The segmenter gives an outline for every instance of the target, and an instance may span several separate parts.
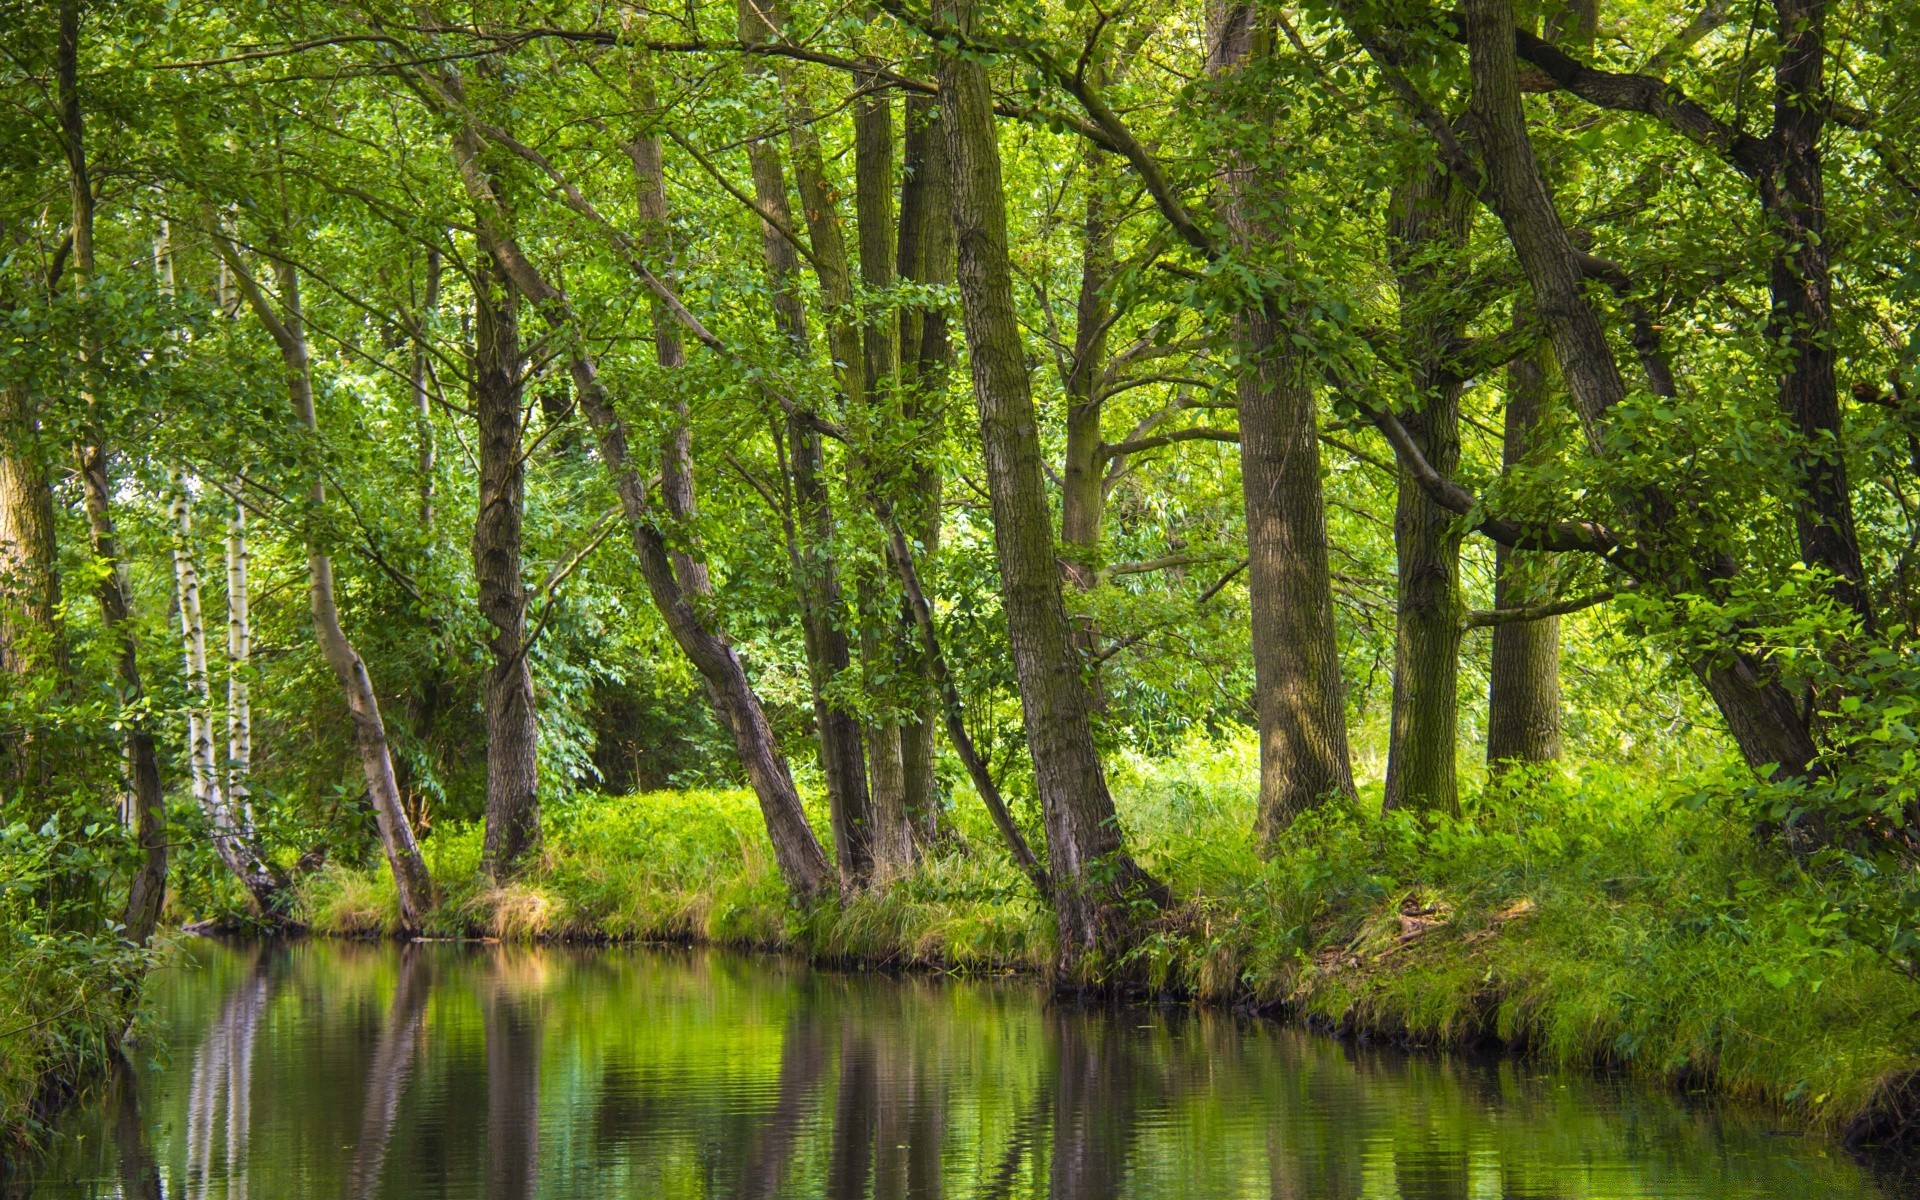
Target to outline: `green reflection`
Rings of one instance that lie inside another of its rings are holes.
[[[1026,985],[828,974],[779,960],[712,953],[307,942],[285,947],[203,945],[156,984],[163,1043],[73,1119],[34,1196],[233,1198],[724,1198],[825,1197],[829,1200],[1025,1197],[1078,1200],[1250,1197],[1387,1200],[1867,1197],[1885,1194],[1859,1165],[1737,1113],[1689,1111],[1679,1099],[1630,1086],[1535,1073],[1525,1063],[1409,1057],[1223,1015],[1050,1007]]]

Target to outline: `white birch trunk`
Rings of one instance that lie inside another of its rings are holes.
[[[189,748],[193,794],[197,804],[214,822],[217,833],[228,832],[229,822],[222,820],[224,807],[214,764],[210,693],[199,579],[192,549],[192,511],[187,479],[180,478],[172,510],[175,533],[173,555],[179,599],[188,696]]]
[[[228,659],[227,709],[228,747],[226,770],[226,794],[228,803],[249,830],[255,821],[250,804],[251,727],[249,669],[251,638],[249,591],[249,557],[245,508],[236,501],[229,524],[227,541]]]

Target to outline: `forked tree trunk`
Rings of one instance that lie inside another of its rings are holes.
[[[939,458],[945,394],[951,369],[951,348],[945,311],[939,304],[901,309],[900,347],[903,419],[914,433],[908,492],[902,505],[907,529],[928,559],[938,553],[942,521]],[[953,281],[954,255],[945,136],[936,101],[924,96],[909,96],[904,105],[903,171],[896,264],[902,277],[914,283],[948,285]],[[923,655],[915,654],[911,667],[923,683],[915,717],[902,723],[903,801],[915,838],[925,847],[939,834],[942,799],[936,772],[936,728],[941,704],[931,683],[931,667]]]
[[[114,643],[123,711],[144,714],[144,696],[127,582],[110,506],[112,491],[105,448],[98,436],[91,436],[76,450],[93,555],[103,567],[96,590],[103,626]],[[164,899],[167,871],[167,826],[155,744],[142,714],[127,722],[128,791],[141,862],[130,882],[124,921],[128,940],[144,946],[156,926]],[[56,70],[62,141],[69,169],[72,228],[71,270],[77,287],[86,288],[94,272],[93,231],[94,205],[86,156],[78,71],[80,7],[78,0],[65,0],[60,7]]]
[[[1498,773],[1503,764],[1550,762],[1561,755],[1560,670],[1560,618],[1551,615],[1537,620],[1507,622],[1493,626],[1489,675],[1487,758],[1489,769]],[[1503,443],[1503,470],[1511,471],[1523,464],[1539,444],[1548,396],[1546,378],[1547,351],[1544,347],[1516,359],[1509,367]],[[1552,562],[1546,553],[1496,547],[1495,608],[1519,608],[1551,598]]]
[[[1126,848],[1092,735],[1090,694],[1074,652],[1061,591],[1034,407],[1013,294],[1001,165],[987,74],[978,60],[947,52],[939,61],[940,92],[952,172],[952,205],[964,315],[993,521],[996,556],[1028,743],[1048,838],[1049,871],[1058,931],[1056,968],[1063,981],[1083,982],[1113,966],[1138,938],[1142,913],[1167,898],[1165,889],[1133,861]],[[960,0],[946,8],[963,26],[970,23],[970,0]]]
[[[522,573],[522,532],[525,488],[521,433],[524,368],[518,329],[518,297],[497,267],[474,272],[473,401],[478,428],[479,489],[472,549],[480,610],[492,631],[487,641],[492,657],[485,676],[483,699],[487,746],[486,800],[483,868],[497,884],[513,876],[540,841],[536,715],[526,636],[526,597]]]
[[[1394,678],[1384,806],[1457,814],[1458,652],[1464,607],[1459,588],[1459,554],[1462,536],[1456,514],[1439,506],[1403,465],[1400,470],[1394,527],[1398,576]],[[1465,330],[1457,303],[1462,273],[1450,259],[1464,247],[1473,204],[1472,196],[1434,165],[1422,165],[1417,176],[1397,189],[1389,222],[1389,245],[1399,289],[1401,342],[1413,371],[1414,399],[1400,419],[1435,470],[1451,477],[1460,457],[1459,404],[1462,382],[1446,365],[1447,354]]]
[[[1237,383],[1242,475],[1249,557],[1249,587],[1261,769],[1257,822],[1262,841],[1268,844],[1299,815],[1330,797],[1354,794],[1328,556],[1313,373],[1291,341],[1289,316],[1277,301],[1265,298],[1235,314],[1234,329],[1241,362]],[[1222,210],[1234,254],[1253,257],[1271,238],[1272,182],[1236,160],[1227,166]],[[1209,70],[1232,90],[1239,68],[1256,53],[1255,8],[1230,2],[1211,11]]]

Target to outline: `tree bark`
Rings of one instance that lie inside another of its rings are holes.
[[[525,486],[521,434],[525,362],[520,347],[517,295],[495,263],[474,273],[473,406],[477,417],[478,500],[472,550],[480,610],[492,631],[487,640],[492,659],[484,680],[483,700],[487,745],[486,801],[483,868],[497,884],[511,877],[540,842],[536,716],[526,637],[526,594],[521,572]]]
[[[68,669],[68,655],[59,615],[61,595],[52,491],[45,463],[38,446],[31,397],[24,383],[10,383],[0,389],[0,670],[21,680],[50,669],[63,677]]]
[[[1400,469],[1394,528],[1398,578],[1394,678],[1384,807],[1419,809],[1457,815],[1458,653],[1463,607],[1459,584],[1460,533],[1456,515],[1433,502],[1404,465]],[[1434,469],[1451,477],[1460,458],[1459,405],[1462,382],[1446,364],[1448,352],[1464,333],[1464,320],[1452,298],[1459,294],[1462,273],[1451,258],[1464,247],[1472,211],[1473,197],[1436,166],[1423,164],[1415,178],[1398,188],[1389,220],[1389,246],[1399,287],[1401,343],[1413,375],[1414,405],[1400,418]]]
[[[1269,845],[1297,816],[1335,795],[1353,796],[1342,676],[1336,641],[1313,378],[1291,341],[1287,314],[1277,301],[1266,297],[1234,315],[1235,337],[1241,360],[1237,382],[1242,474],[1248,544],[1256,709],[1262,755],[1257,825],[1263,842]],[[1252,257],[1270,237],[1271,184],[1236,159],[1227,168],[1222,210],[1234,254]],[[1253,6],[1231,2],[1213,13],[1209,70],[1225,81],[1256,53]]]
[[[944,425],[944,399],[951,368],[951,346],[942,305],[903,307],[900,331],[903,421],[914,432],[905,509],[908,527],[926,557],[938,553],[941,529],[941,475],[938,463]],[[954,253],[945,137],[936,100],[912,95],[904,103],[903,178],[900,201],[897,269],[904,278],[918,284],[951,285],[954,272]],[[936,772],[935,730],[940,704],[931,682],[930,663],[917,655],[912,667],[923,680],[916,718],[902,722],[903,800],[915,837],[924,848],[939,835],[942,800]]]
[[[236,501],[228,524],[227,555],[228,754],[224,775],[229,806],[252,828],[254,819],[250,802],[251,738],[250,663],[252,632],[250,614],[250,561],[245,508]]]
[[[421,529],[431,532],[434,523],[437,450],[432,411],[432,396],[429,386],[428,356],[425,342],[426,328],[438,306],[442,271],[441,254],[437,248],[427,251],[425,291],[421,312],[415,315],[421,326],[412,348],[409,376],[415,411],[416,467],[419,491],[418,521]]]
[[[863,330],[867,427],[876,432],[895,429],[904,415],[900,347],[900,315],[889,305],[898,274],[893,172],[895,153],[892,108],[885,91],[858,100],[854,113],[856,175],[855,209],[862,289],[867,310]],[[894,716],[897,686],[911,642],[910,629],[882,570],[857,575],[864,678],[889,680],[877,717],[864,728],[872,809],[872,852],[876,871],[883,877],[899,875],[911,866],[915,847],[907,803],[903,726]]]
[[[1490,770],[1498,772],[1502,764],[1556,761],[1561,755],[1560,668],[1560,632],[1558,615],[1533,620],[1508,622],[1493,626],[1489,678],[1487,762]],[[1542,347],[1514,360],[1509,367],[1503,443],[1503,470],[1510,472],[1522,465],[1540,442],[1540,427],[1548,400],[1546,377],[1547,351]],[[1520,607],[1544,598],[1552,581],[1551,558],[1541,552],[1496,547],[1495,609]]]
[[[1091,696],[1072,648],[1051,529],[1034,406],[1013,296],[1000,157],[986,72],[978,60],[946,52],[938,69],[952,175],[952,207],[963,309],[994,529],[995,549],[1028,742],[1048,838],[1049,871],[1058,930],[1056,968],[1062,979],[1082,982],[1115,965],[1138,936],[1139,911],[1166,899],[1166,890],[1128,855],[1092,736]],[[964,27],[970,20],[970,0],[958,0],[948,9]]]
[[[103,625],[115,644],[122,710],[143,714],[144,696],[126,576],[109,503],[112,493],[105,446],[96,433],[76,450],[93,555],[103,565],[96,591]],[[141,862],[130,882],[124,919],[128,940],[143,946],[155,929],[164,900],[167,870],[167,826],[155,744],[142,714],[127,722],[128,795]],[[94,206],[86,156],[78,68],[81,5],[75,0],[66,0],[60,6],[56,70],[62,142],[69,169],[72,228],[71,273],[77,288],[88,287],[94,272],[93,235]]]

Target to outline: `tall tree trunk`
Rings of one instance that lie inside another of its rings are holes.
[[[180,478],[172,508],[174,531],[173,557],[177,584],[188,709],[191,786],[195,802],[209,823],[215,852],[245,887],[259,912],[272,921],[282,918],[285,907],[286,878],[261,849],[254,831],[229,804],[222,788],[215,759],[210,686],[199,575],[193,547],[194,526],[188,480]]]
[[[863,98],[855,105],[856,217],[862,283],[868,309],[863,331],[867,403],[866,426],[873,432],[896,429],[905,415],[900,355],[900,315],[888,303],[898,275],[893,173],[895,150],[892,110],[887,93],[881,90]],[[903,730],[894,716],[898,687],[890,682],[878,716],[865,729],[872,808],[872,850],[876,871],[883,876],[897,875],[910,867],[915,850],[907,802]],[[911,649],[910,628],[882,569],[859,575],[863,677],[898,680]],[[871,454],[866,461],[891,476],[894,462],[873,463]]]
[[[1261,757],[1258,829],[1268,844],[1299,815],[1333,795],[1354,795],[1328,556],[1313,376],[1291,341],[1290,318],[1277,301],[1267,297],[1235,314],[1234,330],[1241,361],[1237,383],[1242,475],[1248,545],[1255,694]],[[1223,212],[1234,254],[1252,257],[1270,240],[1271,182],[1236,159],[1227,167]],[[1228,2],[1211,16],[1209,69],[1227,83],[1268,37],[1255,31],[1256,8]]]
[[[252,635],[250,612],[250,563],[245,508],[236,500],[228,525],[227,544],[227,634],[228,682],[227,693],[228,749],[224,775],[228,804],[251,829],[254,822],[250,799],[251,743],[250,666]]]
[[[1458,728],[1457,667],[1463,605],[1459,585],[1459,552],[1462,537],[1456,515],[1433,502],[1404,465],[1400,470],[1394,528],[1398,576],[1394,679],[1384,806],[1458,814],[1456,751]],[[1435,166],[1423,165],[1415,178],[1398,188],[1389,220],[1389,242],[1400,294],[1400,339],[1413,371],[1414,401],[1400,418],[1431,465],[1450,477],[1460,459],[1459,400],[1462,383],[1445,364],[1446,356],[1465,329],[1453,297],[1459,293],[1462,272],[1448,259],[1464,246],[1474,203],[1470,194]]]
[[[1571,400],[1594,454],[1605,456],[1609,411],[1628,394],[1598,314],[1583,294],[1581,270],[1571,242],[1546,187],[1526,128],[1520,97],[1511,0],[1468,0],[1462,11],[1473,84],[1470,112],[1486,167],[1487,197],[1505,226],[1549,336]],[[1694,667],[1726,720],[1747,762],[1756,768],[1772,764],[1788,776],[1804,773],[1817,751],[1798,706],[1768,664],[1743,652],[1703,657]],[[1730,574],[1731,566],[1698,563],[1699,548],[1659,545],[1664,497],[1632,493],[1616,497],[1627,518],[1647,534],[1669,585],[1681,591],[1705,586]]]
[[[618,495],[649,594],[673,638],[703,678],[729,732],[758,799],[783,880],[797,902],[809,905],[832,889],[831,870],[809,823],[787,766],[739,658],[726,637],[710,628],[704,602],[699,609],[677,577],[666,537],[648,503],[647,484],[630,458],[626,426],[614,409],[590,353],[576,347],[568,362],[578,401],[594,433],[600,456]],[[570,331],[575,319],[569,300],[527,259],[513,235],[507,212],[480,162],[476,131],[464,126],[452,136],[455,163],[479,217],[476,238],[525,300],[544,312],[553,327]],[[456,75],[442,77],[453,96],[463,95]]]
[[[926,557],[938,554],[941,528],[941,475],[938,463],[944,425],[944,397],[952,364],[946,312],[938,304],[901,309],[900,347],[903,419],[913,434],[908,493],[904,505],[908,528]],[[899,215],[897,269],[904,278],[918,284],[948,285],[953,282],[954,253],[945,137],[936,100],[910,95],[904,105],[903,171]],[[926,659],[916,656],[913,666],[923,681],[916,717],[902,723],[903,803],[916,838],[925,846],[937,836],[943,803],[936,774],[935,730],[940,706]]]
[[[154,741],[144,718],[144,694],[131,615],[130,595],[110,507],[112,488],[107,469],[107,452],[98,434],[91,434],[77,452],[92,553],[104,567],[96,589],[103,625],[115,643],[122,709],[138,715],[127,722],[128,790],[141,863],[130,883],[124,922],[129,940],[144,946],[157,924],[166,887],[167,837],[165,810]],[[94,274],[93,232],[94,206],[85,151],[83,115],[78,83],[80,8],[79,0],[66,0],[60,5],[57,68],[62,142],[69,169],[72,227],[71,273],[78,288],[88,287]]]
[[[1493,626],[1489,675],[1487,763],[1496,773],[1503,763],[1539,763],[1557,760],[1561,753],[1560,672],[1560,617],[1548,616],[1537,620],[1509,622]],[[1538,444],[1548,398],[1546,379],[1547,350],[1543,347],[1517,358],[1509,365],[1503,439],[1503,470],[1511,472],[1525,462]],[[1543,552],[1511,550],[1503,546],[1496,547],[1495,609],[1520,607],[1547,599],[1552,577],[1551,558]]]
[[[1167,892],[1128,855],[1092,736],[1090,692],[1073,650],[1056,561],[1033,401],[1013,294],[1001,165],[987,75],[979,60],[945,52],[938,70],[952,174],[952,206],[963,309],[992,512],[997,563],[1031,758],[1048,837],[1049,870],[1058,930],[1056,967],[1063,980],[1083,981],[1115,964],[1138,936],[1139,909],[1165,899]],[[947,9],[964,25],[970,23],[970,0],[958,0]]]
[[[866,880],[873,868],[871,797],[860,724],[854,713],[832,698],[831,683],[850,669],[852,660],[841,580],[834,552],[835,522],[826,479],[821,435],[798,408],[787,417],[787,451],[802,540],[798,580],[823,773],[826,778],[837,863],[843,886],[857,886]],[[790,144],[811,247],[827,313],[829,349],[843,393],[856,407],[864,397],[864,348],[854,319],[845,243],[833,197],[826,184],[810,110],[787,68],[770,71],[786,95]],[[747,146],[758,207],[773,220],[762,220],[762,249],[777,324],[799,361],[810,357],[798,253],[787,237],[796,233],[778,146],[772,139],[758,139]],[[738,10],[741,40],[750,43],[773,38],[780,9],[742,2]]]
[[[1854,612],[1868,631],[1876,627],[1852,509],[1845,454],[1847,445],[1837,391],[1833,339],[1831,249],[1826,230],[1821,138],[1829,103],[1824,77],[1826,0],[1775,0],[1776,39],[1781,51],[1775,65],[1775,105],[1772,143],[1778,151],[1774,170],[1760,180],[1760,195],[1772,219],[1775,247],[1770,269],[1769,344],[1786,346],[1792,356],[1778,383],[1779,402],[1802,439],[1794,454],[1798,471],[1795,519],[1803,561],[1833,573],[1835,598]]]
[[[493,660],[486,671],[483,698],[487,745],[486,807],[483,867],[496,884],[512,876],[540,840],[536,714],[526,638],[526,597],[522,574],[522,530],[524,510],[524,473],[521,435],[524,368],[518,329],[518,297],[497,267],[474,272],[473,402],[478,426],[479,493],[472,549],[480,609],[492,630],[488,642]]]
[[[194,529],[189,479],[176,478],[176,494],[170,510],[174,531],[172,554],[175,571],[188,705],[190,784],[196,804],[211,817],[221,809],[223,800],[214,762],[210,684],[198,569],[193,545]]]

